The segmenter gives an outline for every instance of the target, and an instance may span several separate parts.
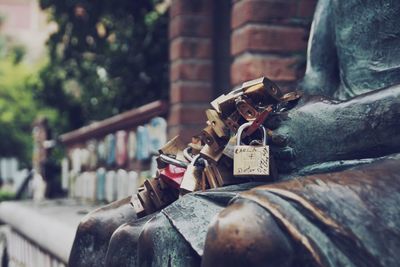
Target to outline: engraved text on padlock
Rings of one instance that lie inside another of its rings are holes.
[[[266,144],[266,130],[262,125],[260,128],[263,132],[263,145],[259,146],[241,145],[241,136],[244,130],[252,124],[250,123],[244,123],[239,129],[237,135],[237,144],[234,150],[234,176],[238,177],[242,177],[246,176],[250,177],[255,176],[269,176],[269,148]]]

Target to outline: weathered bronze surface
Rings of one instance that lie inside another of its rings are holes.
[[[70,266],[103,266],[106,261],[112,266],[199,266],[201,257],[204,266],[398,266],[400,241],[400,180],[400,157],[396,156],[373,163],[374,158],[400,152],[400,1],[386,0],[319,0],[314,19],[310,39],[306,75],[301,85],[305,95],[297,107],[267,119],[267,126],[274,129],[271,141],[271,150],[280,173],[289,173],[279,179],[290,179],[281,183],[256,188],[235,198],[225,210],[228,202],[240,192],[255,186],[247,184],[186,195],[165,209],[145,225],[136,226],[134,214],[127,201],[114,204],[88,215],[79,227],[70,259]],[[331,173],[358,164],[365,164],[357,169]],[[300,176],[310,172],[330,172],[305,178]],[[123,223],[129,223],[123,226],[111,237],[112,233]],[[211,218],[218,214],[207,232]]]
[[[114,202],[106,206],[96,210],[90,213],[83,218],[77,230],[74,242],[69,259],[69,266],[73,267],[86,266],[105,266],[105,260],[109,242],[112,235],[117,228],[121,225],[135,220],[136,216],[130,203],[130,197]]]
[[[258,187],[240,194],[212,221],[206,240],[202,266],[398,266],[400,255],[398,251],[400,244],[400,214],[398,206],[400,202],[400,154],[377,162],[341,172],[315,175]]]

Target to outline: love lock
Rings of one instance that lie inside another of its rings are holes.
[[[252,121],[241,125],[238,130],[237,135],[237,141],[236,145],[234,149],[234,176],[239,177],[253,177],[268,176],[270,168],[269,163],[269,148],[267,145],[267,133],[265,128],[262,124],[258,128],[262,130],[263,137],[261,146],[247,145],[241,145],[241,140],[243,131],[252,125]]]
[[[161,169],[160,172],[160,177],[163,181],[164,182],[170,186],[175,189],[179,189],[186,171],[187,163],[172,158],[165,155],[160,155],[160,159],[166,164],[165,168]]]

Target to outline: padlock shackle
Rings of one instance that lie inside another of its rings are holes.
[[[174,165],[178,167],[187,168],[189,164],[183,161],[182,161],[175,159],[163,154],[162,153],[159,157],[162,161],[168,164],[170,164]]]
[[[183,154],[186,160],[188,160],[190,162],[192,161],[194,157],[191,155],[190,156],[189,150],[191,150],[191,147],[188,147],[183,150]]]
[[[248,122],[243,124],[238,128],[237,135],[237,139],[236,144],[237,146],[241,145],[241,137],[244,130],[250,127],[253,123],[254,122]],[[263,136],[262,142],[264,146],[267,145],[267,132],[264,126],[262,125],[260,125],[259,128],[260,129],[262,130]]]

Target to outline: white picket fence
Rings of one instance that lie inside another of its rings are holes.
[[[66,264],[49,253],[42,249],[37,245],[15,231],[11,229],[7,230],[9,231],[5,231],[5,236],[7,243],[6,247],[7,249],[9,263],[8,264],[9,267],[62,267],[66,266]]]

